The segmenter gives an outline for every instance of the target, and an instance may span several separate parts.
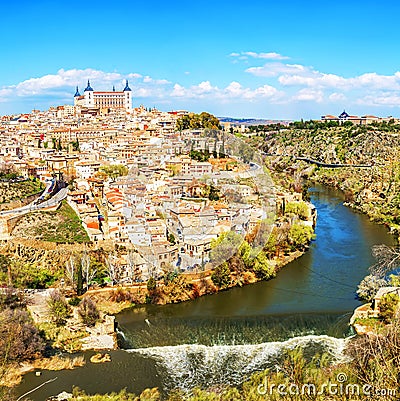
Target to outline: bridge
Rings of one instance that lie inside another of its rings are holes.
[[[359,164],[361,165],[353,164],[337,164],[320,162],[320,161],[307,157],[295,157],[297,156],[293,157],[297,160],[301,160],[311,164],[314,164],[320,167],[333,168],[353,167],[354,168],[370,168],[374,166],[372,165],[365,165]]]
[[[288,154],[268,154],[264,152],[262,152],[263,156],[272,157],[290,157],[296,159],[294,160],[299,160],[304,161],[308,163],[317,165],[318,167],[335,168],[351,167],[356,168],[371,168],[374,166],[371,164],[348,164],[332,163],[328,163],[322,162],[312,158],[304,156],[296,156]]]

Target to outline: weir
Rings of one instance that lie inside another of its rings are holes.
[[[188,391],[195,387],[208,387],[218,385],[238,385],[242,383],[253,373],[268,368],[272,369],[277,368],[289,351],[299,347],[303,350],[305,356],[311,356],[316,354],[327,353],[331,359],[332,363],[344,363],[347,359],[343,352],[348,340],[335,338],[324,335],[316,336],[310,336],[296,337],[283,342],[274,342],[246,345],[222,345],[209,347],[195,344],[187,345],[148,348],[128,350],[128,352],[148,357],[155,361],[157,371],[163,379],[164,392],[176,389]]]

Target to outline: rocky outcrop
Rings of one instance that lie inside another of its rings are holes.
[[[7,256],[12,260],[24,263],[33,264],[40,267],[45,267],[52,271],[65,266],[65,262],[69,259],[70,255],[84,250],[84,245],[80,244],[58,244],[44,241],[21,239],[17,239],[13,240],[0,242],[0,253]]]

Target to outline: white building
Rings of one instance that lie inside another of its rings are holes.
[[[80,95],[79,90],[77,85],[76,92],[74,96],[74,105],[89,108],[123,108],[127,110],[132,110],[132,91],[129,87],[127,79],[126,81],[126,85],[123,91],[116,91],[114,86],[112,91],[106,91],[98,92],[94,91],[90,84],[89,79],[83,95]]]
[[[97,161],[80,161],[82,162],[77,162],[75,165],[76,173],[77,177],[83,179],[87,179],[93,177],[96,172],[98,172],[101,165],[101,163]]]

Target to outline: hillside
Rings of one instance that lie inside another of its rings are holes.
[[[79,218],[70,206],[64,200],[61,205],[56,211],[46,212],[36,212],[25,215],[21,217],[12,232],[12,236],[18,238],[25,238],[60,243],[80,243],[89,241],[87,234],[83,227]]]
[[[7,210],[15,208],[20,206],[23,204],[28,203],[30,199],[26,202],[23,201],[28,198],[29,198],[33,195],[40,193],[44,188],[44,184],[37,180],[27,180],[25,181],[19,181],[15,182],[9,181],[0,181],[0,210]]]
[[[303,124],[300,128],[294,124],[287,128],[261,133],[249,139],[251,143],[267,154],[266,162],[275,173],[275,180],[288,181],[287,175],[291,175],[293,180],[299,180],[304,177],[339,188],[344,191],[349,205],[366,214],[373,220],[389,225],[393,230],[398,232],[400,228],[400,166],[399,161],[400,139],[400,125],[380,124],[361,127],[349,125],[341,126],[330,126],[326,124],[309,122]],[[325,163],[359,165],[371,165],[371,168],[357,168],[353,167],[337,168],[313,167],[306,163],[295,159],[295,157],[305,156]],[[296,186],[296,182],[291,182],[291,186]]]

